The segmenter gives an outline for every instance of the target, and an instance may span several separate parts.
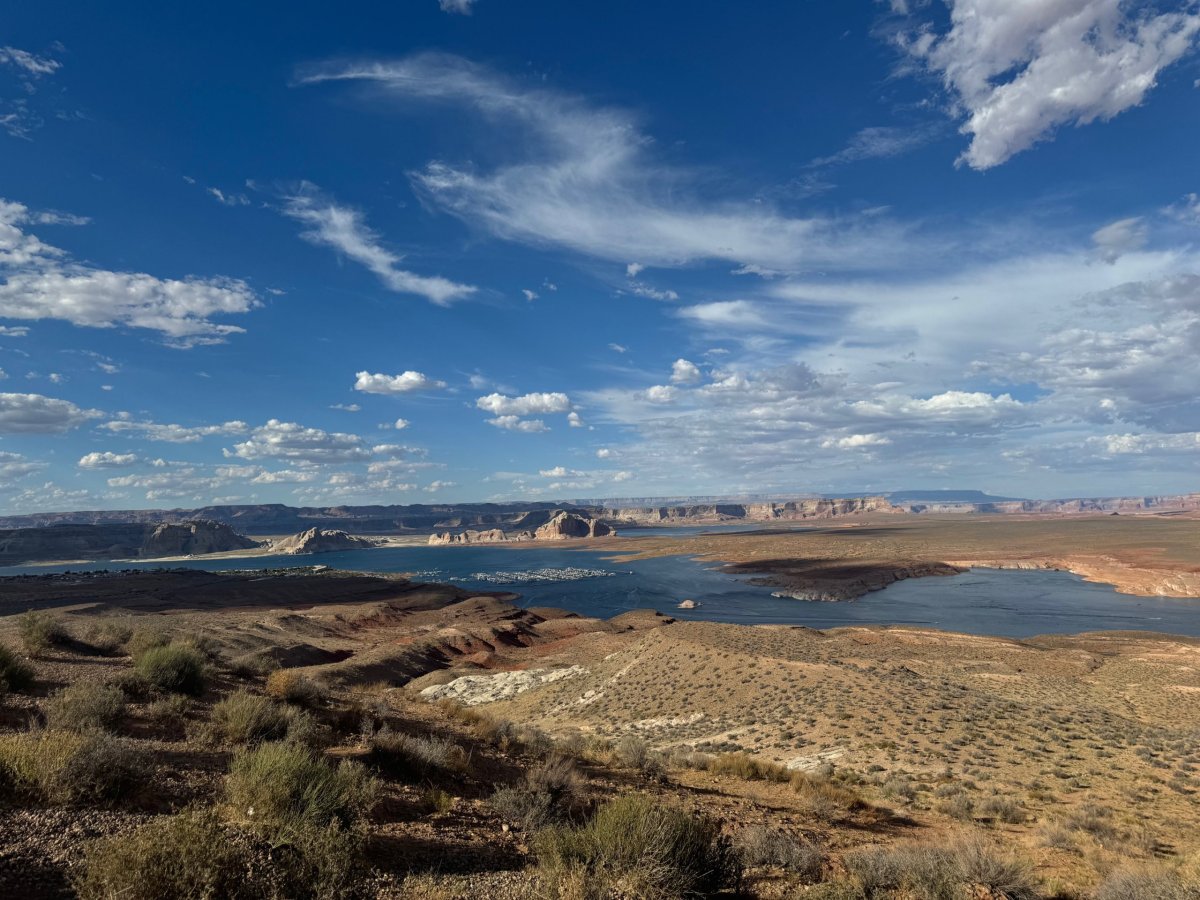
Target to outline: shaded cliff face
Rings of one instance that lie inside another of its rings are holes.
[[[247,538],[226,525],[209,521],[195,522],[147,524],[131,523],[107,525],[68,525],[0,531],[0,565],[78,559],[150,558],[222,552],[258,547],[259,542]]]

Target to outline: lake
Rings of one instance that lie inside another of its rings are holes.
[[[1016,637],[1095,630],[1149,630],[1200,636],[1200,600],[1137,597],[1118,594],[1109,586],[1089,583],[1069,573],[1038,570],[974,570],[958,576],[909,579],[854,601],[835,604],[771,597],[771,589],[755,586],[686,557],[667,557],[624,563],[613,562],[604,551],[573,550],[559,546],[511,548],[495,546],[436,547],[414,546],[337,552],[308,556],[283,556],[178,562],[102,563],[0,569],[0,574],[185,566],[211,570],[322,565],[345,570],[414,573],[419,580],[450,582],[469,589],[512,591],[521,595],[520,606],[556,606],[591,616],[608,617],[635,609],[652,608],[679,618],[748,624],[784,623],[823,628],[849,625],[886,624],[925,626],[960,632]],[[676,605],[685,598],[701,604],[696,610],[679,610]]]

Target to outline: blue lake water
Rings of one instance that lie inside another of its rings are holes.
[[[959,576],[909,579],[851,602],[824,603],[772,597],[770,588],[756,586],[683,556],[617,563],[604,552],[551,547],[510,548],[490,546],[444,547],[413,546],[295,556],[173,562],[165,565],[215,570],[320,565],[353,571],[413,573],[420,580],[451,582],[467,589],[512,591],[521,595],[520,605],[560,607],[591,616],[608,617],[636,609],[652,608],[679,618],[749,624],[782,623],[822,628],[869,624],[921,625],[952,631],[1017,637],[1096,630],[1148,630],[1200,636],[1200,599],[1145,598],[1118,594],[1106,585],[1088,583],[1066,572],[977,569]],[[0,569],[0,574],[161,567],[165,564],[151,561],[142,563],[97,563]],[[520,573],[576,569],[607,573],[563,581],[526,581]],[[696,610],[679,610],[676,605],[685,598],[701,604]]]

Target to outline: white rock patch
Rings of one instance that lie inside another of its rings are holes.
[[[565,668],[527,670],[497,673],[490,675],[473,675],[460,677],[446,684],[427,687],[420,692],[420,697],[432,701],[448,698],[468,706],[472,706],[509,699],[538,686],[569,678],[589,674],[586,668],[576,665]]]

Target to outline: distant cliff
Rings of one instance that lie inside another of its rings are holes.
[[[790,521],[872,513],[898,513],[902,511],[883,497],[873,496],[847,499],[807,499],[793,501],[686,505],[652,507],[608,508],[600,511],[600,517],[608,521],[636,525],[734,522],[739,521]]]
[[[0,565],[61,560],[75,560],[148,558],[205,554],[255,548],[260,544],[236,532],[227,525],[210,521],[195,521],[182,523],[82,525],[61,525],[0,531]]]
[[[431,535],[428,544],[435,545],[473,544],[530,541],[550,541],[604,537],[616,535],[613,528],[599,520],[576,512],[555,510],[547,522],[535,529],[509,533],[497,528],[484,531],[468,530],[459,533],[441,532]]]

